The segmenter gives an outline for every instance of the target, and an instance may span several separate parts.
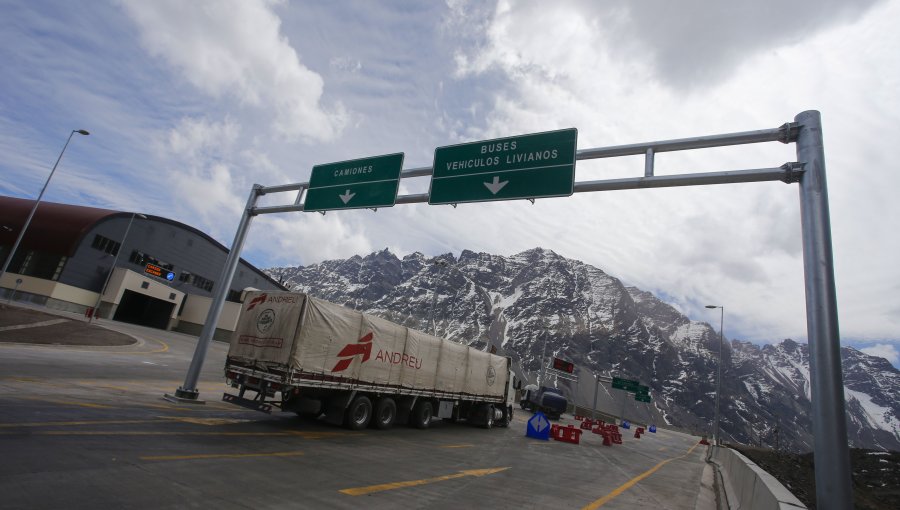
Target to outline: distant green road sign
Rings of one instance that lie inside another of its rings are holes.
[[[636,395],[649,395],[649,389],[651,389],[647,386],[639,385],[635,391]]]
[[[574,176],[577,141],[577,129],[572,128],[562,130],[468,143],[436,148],[428,204],[453,204],[457,203],[568,196],[574,192]]]
[[[635,400],[640,402],[644,402],[648,403],[652,401],[649,395],[637,394],[635,396]]]
[[[313,168],[308,189],[304,203],[303,211],[320,211],[365,208],[390,207],[395,204],[404,156],[403,152],[368,158],[318,165]]]
[[[625,379],[616,377],[612,377],[612,388],[625,390],[631,392],[636,392],[640,386],[638,381]]]

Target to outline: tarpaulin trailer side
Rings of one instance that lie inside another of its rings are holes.
[[[237,327],[230,342],[226,372],[233,385],[239,383],[242,399],[245,388],[259,390],[257,402],[281,390],[282,396],[321,400],[327,404],[326,412],[336,412],[333,407],[348,406],[358,391],[380,400],[393,395],[394,404],[416,405],[416,399],[433,399],[431,407],[439,407],[438,415],[447,413],[447,401],[453,401],[471,416],[473,410],[498,417],[502,424],[511,418],[512,392],[508,358],[484,352],[300,293],[278,292],[250,292],[245,297]],[[473,404],[489,404],[483,408],[473,408]],[[228,401],[240,403],[233,395]],[[406,411],[399,405],[399,415]]]

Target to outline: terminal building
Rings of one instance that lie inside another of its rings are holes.
[[[206,234],[190,226],[164,217],[42,201],[0,282],[0,296],[3,300],[26,301],[57,309],[196,335],[200,333],[219,282],[228,252],[227,248]],[[227,294],[227,299],[217,326],[216,337],[224,340],[236,327],[242,292],[248,289],[269,290],[287,290],[284,286],[241,258]],[[0,196],[0,262],[5,262],[35,202],[31,200]]]

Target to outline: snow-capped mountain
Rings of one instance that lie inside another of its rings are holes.
[[[707,434],[713,418],[719,332],[706,323],[691,320],[650,293],[628,286],[597,268],[538,247],[509,257],[463,251],[457,259],[451,253],[431,258],[415,252],[400,259],[387,250],[303,267],[270,268],[267,272],[293,289],[482,349],[494,348],[518,362],[525,376],[534,382],[540,370],[542,357],[558,356],[574,362],[578,369],[578,383],[548,378],[548,384],[559,386],[582,406],[590,406],[596,397],[598,410],[640,421],[655,421]],[[800,451],[812,450],[808,346],[785,339],[781,344],[760,346],[738,341],[725,342],[722,355],[723,371],[719,426],[724,440],[759,443]],[[854,447],[900,450],[900,372],[886,361],[851,348],[842,349],[849,438]],[[652,404],[635,403],[632,395],[595,382],[594,374],[635,379],[651,387]]]

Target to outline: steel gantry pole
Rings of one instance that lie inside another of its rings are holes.
[[[723,341],[724,319],[724,306],[712,305],[706,305],[706,309],[712,309],[719,308],[721,311],[718,350],[717,371],[715,399],[713,439],[713,445],[719,446],[719,429],[720,407],[721,382]]]
[[[199,393],[197,389],[197,384],[209,345],[214,335],[219,318],[230,288],[232,280],[240,259],[240,254],[252,219],[255,214],[254,209],[263,187],[254,183],[233,242],[218,282],[218,290],[213,300],[196,346],[195,350],[184,384],[176,390],[174,395],[165,394],[165,398],[171,401],[201,403],[198,399]]]
[[[804,170],[799,181],[800,203],[810,369],[816,493],[817,507],[823,509],[852,509],[853,503],[840,352],[840,346],[829,208],[827,191],[821,117],[819,111],[806,111],[796,115],[795,120],[800,127],[796,144],[797,160]]]

